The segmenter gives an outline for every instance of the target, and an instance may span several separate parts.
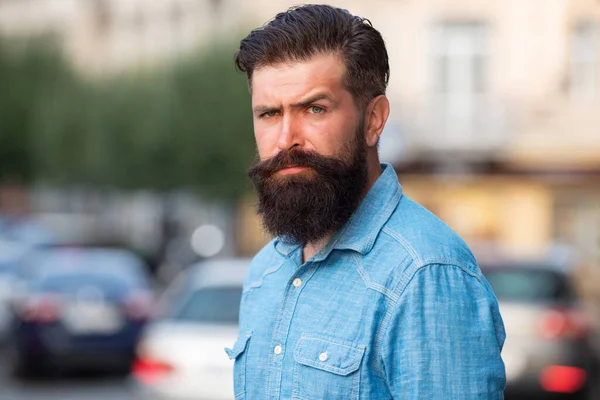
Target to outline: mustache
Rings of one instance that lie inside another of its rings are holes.
[[[346,167],[346,163],[336,157],[324,156],[314,151],[296,150],[286,150],[279,153],[273,157],[262,161],[257,161],[250,169],[248,173],[251,178],[266,179],[280,170],[286,168],[296,166],[308,167],[313,169],[318,172],[325,174],[330,174],[342,170]]]

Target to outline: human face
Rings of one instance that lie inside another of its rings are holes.
[[[364,118],[354,105],[352,97],[342,86],[343,69],[336,57],[324,56],[310,62],[270,67],[269,72],[263,69],[259,81],[254,81],[255,88],[264,83],[268,89],[261,87],[253,97],[256,134],[260,160],[248,171],[258,193],[258,213],[262,216],[264,227],[275,236],[296,243],[316,243],[339,229],[351,216],[358,204],[368,181]],[[261,103],[254,103],[255,96],[265,100]],[[275,79],[268,79],[270,73]]]
[[[259,158],[265,160],[273,157],[282,151],[292,150],[312,151],[324,156],[339,157],[343,155],[348,143],[352,142],[357,131],[357,125],[362,121],[361,114],[351,94],[342,83],[346,69],[344,63],[335,53],[316,55],[307,61],[283,63],[260,67],[254,71],[252,81],[252,101],[254,128]],[[294,175],[307,172],[309,168],[292,166],[278,171],[279,175]]]

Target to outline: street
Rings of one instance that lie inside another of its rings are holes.
[[[134,396],[127,389],[126,378],[110,376],[94,375],[79,377],[67,377],[58,379],[43,379],[20,381],[11,377],[5,358],[0,356],[0,400],[103,400],[107,399],[116,400],[133,400]]]

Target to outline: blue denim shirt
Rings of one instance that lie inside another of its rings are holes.
[[[234,361],[234,391],[236,399],[266,400],[277,399],[318,400],[325,399],[353,400],[422,399],[502,399],[505,385],[505,369],[500,354],[505,338],[505,332],[494,293],[482,274],[474,257],[464,242],[439,219],[404,195],[396,174],[390,165],[382,164],[383,172],[351,218],[320,252],[302,264],[302,248],[275,239],[255,256],[245,280],[241,304],[238,341],[226,352]]]

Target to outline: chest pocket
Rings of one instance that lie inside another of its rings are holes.
[[[241,400],[245,398],[246,382],[246,350],[252,334],[253,333],[249,332],[247,334],[241,335],[239,337],[232,349],[225,349],[226,352],[230,359],[234,360],[234,394],[235,400]]]
[[[360,384],[360,367],[365,350],[364,346],[354,347],[334,341],[314,337],[302,336],[299,340],[294,351],[294,377],[292,397],[296,400],[335,400],[339,399],[350,400],[358,400]]]

